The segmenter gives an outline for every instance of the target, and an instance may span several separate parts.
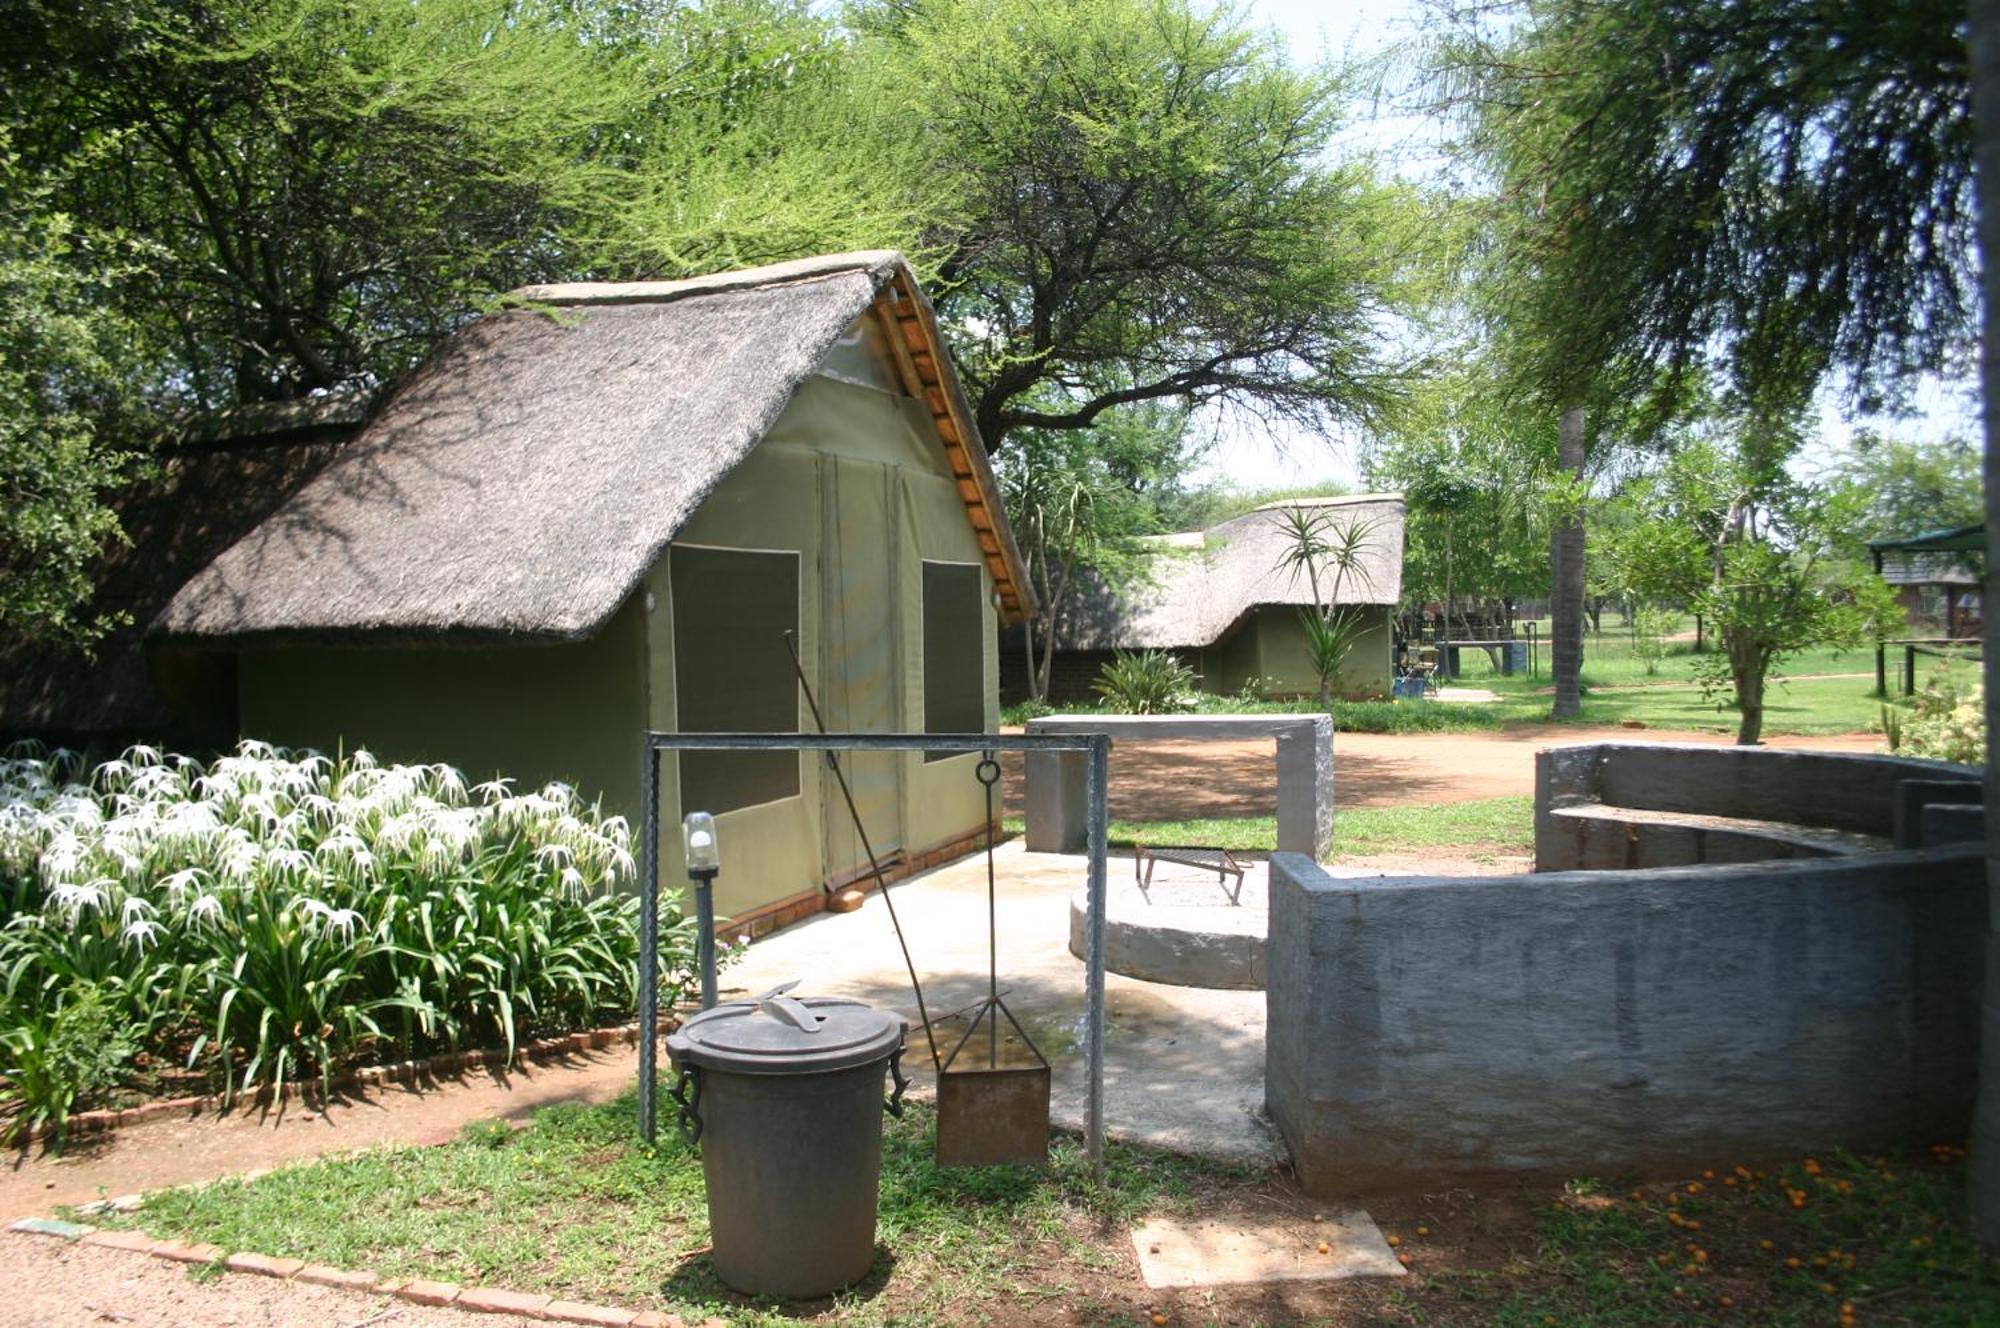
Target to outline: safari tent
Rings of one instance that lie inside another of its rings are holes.
[[[233,731],[283,745],[370,749],[384,759],[452,762],[478,779],[502,772],[525,784],[562,779],[637,821],[644,731],[794,731],[811,727],[785,640],[792,633],[831,729],[866,731],[989,731],[997,725],[997,622],[1020,617],[1030,595],[985,456],[924,297],[899,254],[871,251],[673,282],[535,287],[453,336],[291,492],[184,580],[151,619],[143,644],[149,670],[199,678],[177,692],[222,697]],[[838,791],[815,758],[775,753],[688,753],[662,761],[663,824],[697,808],[717,814],[724,857],[719,911],[781,922],[816,908],[824,885],[860,877],[866,864]],[[873,754],[845,762],[874,847],[895,864],[934,860],[973,843],[985,820],[973,757]],[[678,880],[678,834],[662,845],[663,875]]]
[[[1155,537],[1142,576],[1117,590],[1081,577],[1057,614],[1050,698],[1060,701],[1084,699],[1099,672],[1118,650],[1166,650],[1180,657],[1197,673],[1202,690],[1229,695],[1249,690],[1266,697],[1311,696],[1318,688],[1299,611],[1313,601],[1308,578],[1285,567],[1290,514],[1358,533],[1359,566],[1341,581],[1337,603],[1363,617],[1366,626],[1340,671],[1334,690],[1343,696],[1385,696],[1392,688],[1393,615],[1401,595],[1406,509],[1398,493],[1275,501],[1202,530]],[[1026,694],[1026,657],[1021,635],[1015,633],[1006,650],[1006,692],[1010,699]]]

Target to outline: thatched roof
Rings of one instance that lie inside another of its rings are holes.
[[[233,741],[234,732],[183,732],[191,707],[171,707],[159,691],[142,636],[147,625],[189,578],[263,521],[326,465],[366,416],[367,397],[356,394],[250,407],[176,423],[155,450],[153,470],[111,498],[128,540],[107,550],[93,571],[97,592],[89,607],[92,614],[121,614],[127,621],[83,652],[0,636],[0,737],[31,735],[68,743],[175,740],[185,745]],[[204,680],[184,668],[174,678],[186,688],[200,688]]]
[[[1058,648],[1076,650],[1206,647],[1225,639],[1260,605],[1307,605],[1313,600],[1306,577],[1281,569],[1288,543],[1283,522],[1287,511],[1302,511],[1345,528],[1357,522],[1366,537],[1361,567],[1343,583],[1337,602],[1353,605],[1395,605],[1400,599],[1406,504],[1400,494],[1373,495],[1274,502],[1205,530],[1158,539],[1148,581],[1116,594],[1094,581],[1082,585],[1065,606],[1057,636]]]
[[[1031,599],[983,451],[939,341],[934,318],[902,256],[884,251],[840,255],[678,282],[547,286],[516,292],[522,306],[477,320],[452,338],[394,393],[341,456],[180,590],[154,624],[167,637],[221,639],[576,639],[607,621],[710,492],[748,455],[846,327],[872,309],[891,333],[908,390],[930,405],[1009,616],[1021,614]]]

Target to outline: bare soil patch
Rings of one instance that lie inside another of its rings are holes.
[[[1341,733],[1335,739],[1335,800],[1339,808],[1420,805],[1533,794],[1535,752],[1546,747],[1601,741],[1691,742],[1727,746],[1728,735],[1614,727],[1528,725],[1497,732],[1402,734]],[[1276,806],[1274,744],[1271,740],[1120,742],[1113,746],[1110,812],[1113,819],[1149,821],[1269,816]],[[1775,748],[1867,752],[1879,748],[1880,735],[1861,733],[1773,738],[1767,745]],[[1004,757],[1006,813],[1020,816],[1024,791],[1023,765],[1017,752]]]

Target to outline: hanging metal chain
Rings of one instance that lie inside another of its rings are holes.
[[[825,760],[840,789],[889,916],[905,963],[934,1068],[940,1066],[937,1045],[911,954],[889,889],[890,885],[869,840],[855,801],[836,755],[831,749],[824,753]],[[828,731],[800,658],[794,633],[788,630],[782,634],[800,686],[817,729],[823,735]]]

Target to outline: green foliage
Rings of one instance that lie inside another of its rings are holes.
[[[1827,490],[1829,502],[1838,507],[1838,519],[1848,536],[1850,556],[1863,557],[1866,541],[1894,539],[1980,524],[1984,519],[1980,448],[1962,437],[1927,441],[1861,433],[1817,477]]]
[[[130,259],[115,240],[56,209],[53,180],[35,178],[21,163],[5,123],[0,123],[0,627],[16,637],[82,644],[114,624],[84,610],[92,591],[91,568],[102,551],[122,534],[106,493],[131,470],[133,458],[105,436],[105,424],[120,417],[116,400],[127,357],[130,326],[102,305],[102,289],[128,272]]]
[[[0,1074],[7,1086],[0,1099],[13,1113],[3,1137],[18,1142],[30,1131],[45,1128],[61,1139],[69,1117],[79,1102],[95,1101],[118,1084],[136,1050],[131,1029],[125,1024],[115,999],[98,986],[83,983],[64,992],[55,1004],[8,1002],[0,1029]]]
[[[58,182],[57,206],[152,244],[149,273],[104,292],[136,328],[154,387],[210,408],[395,378],[457,323],[517,285],[540,280],[675,275],[915,236],[896,179],[894,139],[873,133],[866,98],[850,85],[831,24],[789,0],[626,6],[539,0],[499,7],[473,0],[223,0],[80,6],[25,0],[0,15],[0,113],[16,126],[24,164]]]
[[[1984,686],[1975,672],[1947,665],[1934,672],[1925,686],[1917,693],[1907,715],[1895,706],[1883,706],[1883,726],[1889,749],[1897,754],[1984,766],[1987,748],[1987,726]]]
[[[1184,712],[1194,707],[1197,677],[1191,668],[1170,652],[1162,650],[1120,651],[1104,666],[1091,686],[1103,700],[1106,709],[1116,713],[1153,714]]]
[[[1147,578],[1150,549],[1143,537],[1159,532],[1158,497],[1175,491],[1191,459],[1185,441],[1185,415],[1150,402],[1104,418],[1094,429],[1075,431],[1023,430],[997,467],[1009,519],[1036,594],[1037,607],[1028,632],[1032,694],[1045,698],[1061,616],[1073,610],[1072,597],[1081,591],[1113,595]]]
[[[1283,543],[1276,570],[1307,581],[1312,603],[1299,611],[1306,638],[1308,661],[1316,675],[1320,705],[1329,705],[1334,682],[1348,654],[1368,630],[1367,616],[1342,602],[1342,592],[1350,586],[1366,590],[1373,576],[1368,561],[1378,541],[1379,520],[1332,508],[1303,504],[1278,508],[1269,517],[1280,530]]]
[[[1849,647],[1882,635],[1899,615],[1891,591],[1867,569],[1838,557],[1838,530],[1821,491],[1791,479],[1781,466],[1790,446],[1783,428],[1746,416],[1732,447],[1710,440],[1690,443],[1657,474],[1631,489],[1632,519],[1621,546],[1625,582],[1636,594],[1659,601],[1684,602],[1708,624],[1723,648],[1694,657],[1694,676],[1711,696],[1730,696],[1741,717],[1739,743],[1755,743],[1762,728],[1764,687],[1773,667],[1786,656],[1813,646]]]
[[[1632,653],[1641,663],[1646,676],[1656,676],[1667,651],[1666,637],[1678,623],[1680,615],[1649,605],[1642,605],[1634,611],[1632,626]]]
[[[1348,656],[1372,627],[1366,615],[1357,610],[1338,609],[1323,615],[1310,609],[1301,609],[1298,615],[1305,635],[1308,662],[1316,677],[1321,695],[1330,701],[1334,685]]]
[[[921,185],[933,201],[941,299],[981,432],[990,448],[1004,451],[1017,428],[1080,428],[1135,400],[1230,401],[1311,425],[1367,418],[1394,392],[1396,373],[1381,355],[1380,319],[1399,309],[1424,232],[1410,192],[1378,182],[1364,159],[1339,157],[1333,145],[1350,89],[1338,74],[1292,67],[1279,46],[1233,13],[1176,0],[943,0],[919,5],[884,2],[861,6],[857,19],[900,94],[898,124],[929,156]]]
[[[1560,406],[1595,387],[1628,397],[1661,388],[1664,418],[1690,370],[1717,359],[1751,398],[1800,397],[1836,367],[1862,386],[1893,388],[1913,370],[1941,370],[1965,349],[1974,331],[1972,152],[1963,5],[1943,0],[1884,5],[1823,4],[1820,0],[1682,0],[1526,0],[1500,5],[1441,2],[1437,66],[1447,95],[1474,107],[1471,145],[1493,177],[1495,233],[1488,288],[1530,378]]]
[[[31,1029],[38,1010],[61,1010],[87,992],[102,1000],[136,1047],[207,1070],[230,1092],[317,1075],[323,1088],[340,1069],[373,1056],[499,1044],[511,1052],[521,1037],[622,1016],[636,1003],[637,899],[614,888],[633,874],[625,824],[583,805],[561,784],[518,795],[500,781],[469,789],[449,766],[379,766],[363,751],[338,761],[250,744],[208,766],[141,748],[80,776],[72,760],[13,757],[0,762],[0,868],[10,883],[14,911],[0,931],[0,969],[8,1028]],[[669,914],[662,963],[672,982],[685,983],[692,965],[692,925]]]
[[[1555,421],[1546,410],[1509,394],[1488,365],[1437,376],[1414,391],[1367,457],[1371,486],[1403,492],[1408,506],[1403,578],[1406,602],[1451,604],[1459,599],[1517,599],[1545,595],[1549,582],[1549,542],[1552,519],[1562,514],[1568,492],[1555,467]]]

